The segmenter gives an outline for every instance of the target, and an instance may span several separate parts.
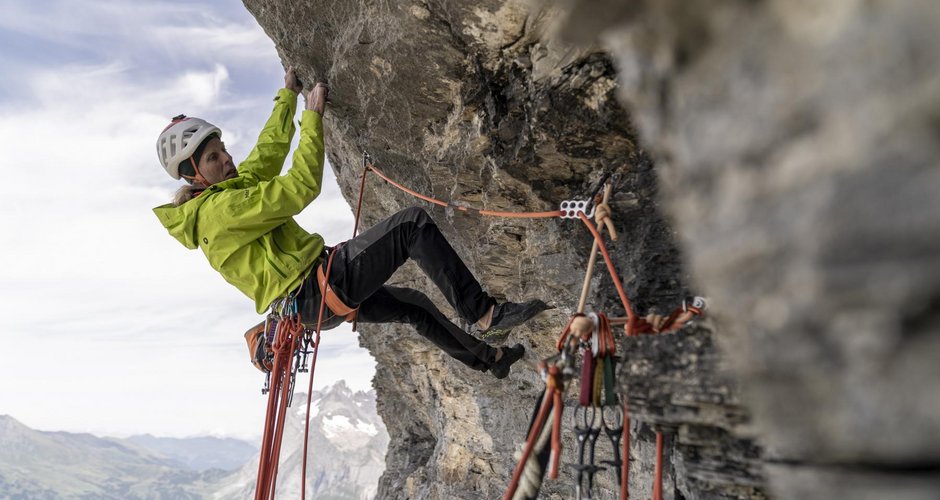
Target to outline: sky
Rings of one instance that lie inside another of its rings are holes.
[[[168,176],[157,161],[155,141],[172,116],[182,113],[206,119],[222,128],[224,142],[237,163],[245,158],[273,106],[272,98],[284,83],[284,70],[273,44],[239,0],[141,2],[137,1],[0,0],[0,203],[0,311],[3,360],[0,364],[0,414],[8,414],[35,429],[123,436],[141,433],[181,437],[207,434],[251,438],[260,437],[266,400],[260,392],[264,377],[250,365],[242,333],[261,320],[251,301],[213,271],[200,250],[187,250],[167,233],[150,209],[170,201],[179,183]],[[315,389],[345,379],[352,389],[369,390],[375,363],[347,325],[326,333],[316,369]],[[329,170],[325,172],[323,194],[295,219],[308,231],[321,233],[329,245],[349,238],[354,219]],[[299,375],[298,382],[306,391],[307,377]]]

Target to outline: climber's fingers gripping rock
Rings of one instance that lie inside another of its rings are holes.
[[[312,90],[308,93],[306,101],[306,109],[314,111],[322,115],[324,111],[329,91],[327,85],[319,81]]]
[[[285,88],[286,88],[298,94],[302,93],[302,83],[296,75],[295,71],[293,66],[289,66],[285,74]]]

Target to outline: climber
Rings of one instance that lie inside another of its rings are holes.
[[[328,329],[353,318],[362,323],[411,323],[419,333],[451,356],[474,369],[505,378],[511,365],[523,357],[524,349],[520,343],[510,348],[494,348],[449,321],[421,291],[384,284],[409,257],[425,272],[464,321],[477,326],[481,335],[501,336],[549,307],[541,300],[499,303],[485,292],[425,211],[416,207],[400,211],[352,239],[333,248],[326,247],[320,235],[308,233],[292,219],[320,194],[324,160],[322,120],[329,88],[318,82],[306,96],[306,107],[300,118],[300,141],[288,173],[279,176],[295,130],[296,97],[303,89],[292,68],[287,68],[284,87],[278,91],[272,113],[248,157],[236,168],[221,138],[220,129],[201,119],[177,115],[158,137],[157,150],[161,164],[171,177],[186,180],[171,203],[153,209],[170,234],[189,249],[200,248],[216,271],[255,302],[257,313],[263,313],[274,300],[290,293],[296,296],[304,323],[317,322],[322,288],[331,309],[322,329]],[[328,278],[322,283],[317,279],[330,252],[334,254]]]

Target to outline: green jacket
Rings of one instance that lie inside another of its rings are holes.
[[[299,145],[293,156],[292,167],[287,174],[279,177],[295,129],[293,119],[296,110],[297,94],[287,88],[279,90],[273,112],[260,134],[257,144],[248,156],[238,167],[239,176],[211,186],[195,198],[177,207],[169,204],[154,208],[155,213],[169,233],[189,249],[200,248],[214,268],[230,283],[254,300],[257,312],[262,314],[273,301],[299,285],[306,273],[319,258],[323,248],[321,235],[308,233],[292,219],[320,194],[324,162],[322,118],[318,113],[308,110],[303,111],[300,124],[301,134]]]

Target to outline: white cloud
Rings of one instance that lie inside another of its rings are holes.
[[[237,2],[238,10],[224,10],[217,4],[110,2],[23,3],[0,0],[0,28],[29,41],[42,40],[70,52],[67,60],[47,65],[44,54],[17,54],[18,71],[0,86],[0,139],[5,147],[0,167],[0,232],[5,236],[0,256],[0,315],[7,319],[0,341],[23,354],[0,364],[0,410],[35,428],[117,434],[141,432],[182,436],[219,429],[238,435],[255,435],[264,412],[264,401],[258,394],[262,378],[248,362],[241,334],[259,319],[250,301],[212,270],[200,251],[188,251],[167,234],[150,210],[168,201],[177,184],[158,167],[155,138],[173,115],[183,112],[217,121],[236,160],[244,158],[271,108],[271,97],[283,80],[274,46]],[[345,377],[351,387],[367,389],[374,369],[372,360],[347,329],[327,333],[323,357],[318,361],[317,388]],[[353,215],[327,171],[323,195],[297,219],[308,230],[320,232],[331,243],[349,237]],[[203,43],[187,57],[175,48],[173,36],[197,36]]]

